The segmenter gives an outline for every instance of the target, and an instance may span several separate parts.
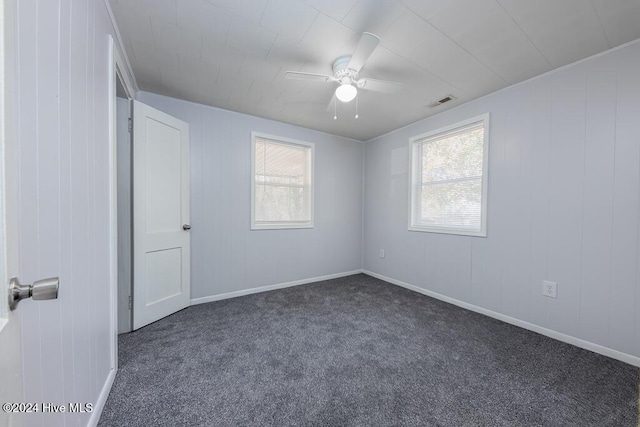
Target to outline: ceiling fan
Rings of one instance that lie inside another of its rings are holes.
[[[359,89],[371,90],[373,91],[391,93],[397,92],[402,89],[402,85],[398,83],[368,78],[366,77],[359,77],[359,73],[372,53],[380,42],[379,36],[364,31],[353,54],[337,58],[333,63],[333,75],[290,71],[285,72],[285,77],[291,79],[305,80],[339,84],[335,91],[334,97],[340,101],[346,103],[352,101],[356,96]],[[335,101],[333,97],[328,107],[330,107]]]

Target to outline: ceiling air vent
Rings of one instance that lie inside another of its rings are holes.
[[[431,108],[437,107],[443,104],[456,99],[456,97],[452,95],[449,95],[441,99],[430,104],[429,105],[430,109]]]

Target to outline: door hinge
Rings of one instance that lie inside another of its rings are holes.
[[[132,308],[132,297],[133,296],[129,295],[128,300],[128,307],[130,311]]]
[[[132,118],[128,118],[128,129],[129,133],[131,133],[133,129],[133,125]]]

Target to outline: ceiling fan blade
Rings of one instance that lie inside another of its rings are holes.
[[[360,71],[370,56],[378,45],[380,41],[379,37],[371,33],[363,32],[361,37],[347,67],[348,68],[356,72],[356,73]]]
[[[285,77],[289,79],[306,80],[310,81],[331,82],[333,81],[333,77],[328,75],[322,74],[311,73],[291,71],[285,71]]]
[[[391,93],[396,93],[402,90],[403,86],[402,84],[394,82],[379,80],[367,78],[358,79],[357,86],[363,89],[370,90],[378,92]]]

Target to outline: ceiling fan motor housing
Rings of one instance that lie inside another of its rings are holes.
[[[351,80],[355,80],[354,70],[348,69],[347,67],[351,59],[350,55],[345,56],[341,56],[335,60],[332,67],[335,78],[344,84],[345,83],[350,84]],[[343,82],[342,79],[344,77],[349,77],[349,82]]]

